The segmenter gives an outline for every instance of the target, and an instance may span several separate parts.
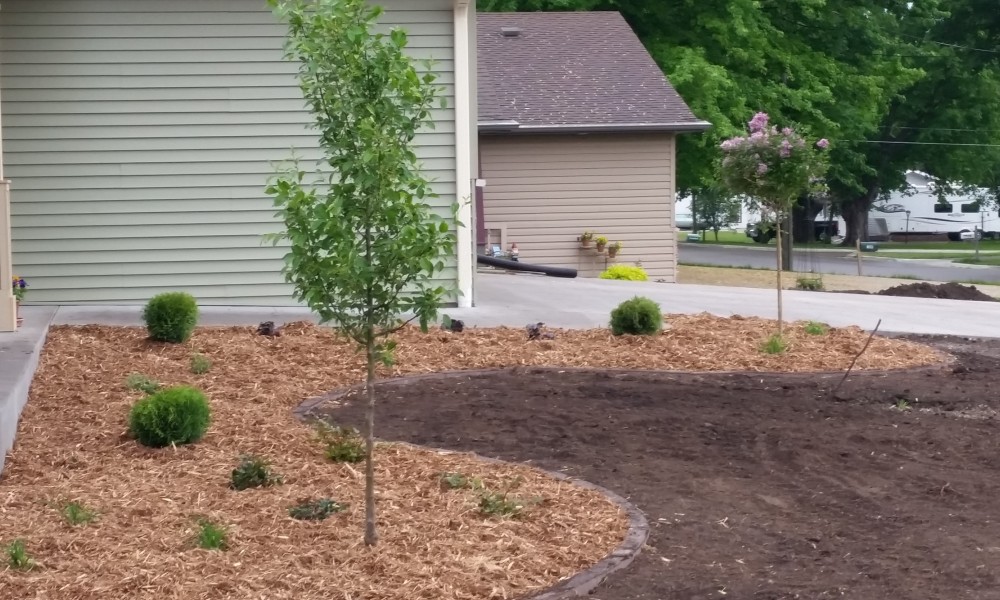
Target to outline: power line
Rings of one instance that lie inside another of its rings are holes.
[[[1000,49],[988,49],[945,42],[929,39],[919,36],[898,32],[889,32],[880,27],[878,29],[889,35],[895,35],[916,40],[921,42],[939,45],[939,46],[990,54],[1000,54]],[[807,23],[777,15],[767,15],[772,18],[804,28],[829,31],[838,31],[842,28],[834,27],[820,27],[811,23]],[[894,56],[914,58],[927,56],[922,54],[899,54],[885,53],[880,51],[876,51],[872,53],[887,56]],[[836,11],[832,10],[830,12],[847,20],[848,17]]]
[[[986,129],[964,128],[925,127],[896,126],[890,125],[879,126],[880,129],[892,129],[915,131],[936,131],[959,132],[972,132],[995,133],[1000,133],[1000,129]]]
[[[881,144],[906,145],[948,146],[969,147],[996,147],[1000,148],[1000,144],[970,143],[927,142],[909,141],[877,140],[841,140],[846,142],[853,143]]]

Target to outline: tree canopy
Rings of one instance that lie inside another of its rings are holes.
[[[581,0],[479,0],[480,10],[617,10],[623,14],[672,83],[697,116],[714,124],[706,134],[681,136],[678,148],[678,190],[682,193],[702,191],[718,184],[719,142],[736,134],[756,111],[763,111],[809,135],[831,139],[828,197],[843,210],[852,230],[856,222],[849,216],[863,213],[878,196],[906,187],[905,170],[921,169],[945,181],[997,189],[1000,128],[1000,15],[993,0]]]

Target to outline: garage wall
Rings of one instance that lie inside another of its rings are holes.
[[[15,271],[31,281],[31,302],[92,302],[139,303],[162,291],[180,289],[191,292],[204,304],[289,304],[293,301],[280,273],[284,250],[262,244],[262,235],[280,229],[264,188],[276,165],[296,152],[307,164],[320,156],[297,81],[297,65],[283,60],[284,29],[261,0],[4,0],[0,12],[0,69],[6,175],[12,182],[13,243]],[[397,25],[409,31],[412,55],[435,59],[449,107],[435,112],[436,127],[418,136],[419,154],[440,198],[435,201],[444,216],[456,197],[453,12],[451,0],[385,0],[384,26]]]
[[[668,134],[604,134],[600,135],[482,136],[480,140],[482,171],[487,183],[484,200],[486,228],[506,231],[506,244],[517,242],[522,262],[579,269],[581,276],[597,276],[609,263],[634,264],[639,260],[651,277],[674,282],[676,267],[676,231],[674,223],[674,137]],[[594,249],[582,249],[577,239],[587,229],[623,243],[624,247],[615,260],[598,255]]]

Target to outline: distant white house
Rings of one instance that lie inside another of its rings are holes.
[[[935,190],[935,178],[929,174],[917,171],[907,171],[906,177],[909,188],[902,192],[894,192],[887,198],[876,201],[869,214],[869,237],[877,238],[897,234],[933,234],[946,235],[955,240],[972,238],[979,232],[988,237],[1000,237],[1000,214],[995,206],[984,205],[977,200],[976,194],[957,194],[945,195],[942,202]],[[677,227],[688,230],[692,225],[692,209],[690,196],[679,197],[676,209]],[[730,230],[745,230],[747,226],[759,221],[759,213],[743,205],[739,220],[729,226]],[[840,234],[846,232],[846,225],[841,217],[835,216]]]

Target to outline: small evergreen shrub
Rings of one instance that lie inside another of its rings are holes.
[[[292,518],[299,520],[311,520],[315,521],[324,520],[335,513],[344,511],[348,505],[339,503],[329,498],[322,498],[315,500],[307,500],[303,501],[289,509],[289,513]]]
[[[205,519],[198,521],[199,529],[197,539],[197,544],[200,548],[208,550],[226,550],[228,547],[228,531],[223,527]]]
[[[199,354],[195,354],[191,357],[190,364],[190,369],[193,374],[198,375],[202,375],[208,373],[212,366],[211,360],[203,355]]]
[[[195,298],[189,294],[182,292],[169,292],[156,295],[145,305],[143,317],[151,340],[174,343],[183,343],[189,339],[197,323],[198,315],[198,310]]]
[[[133,406],[129,416],[129,431],[141,444],[152,447],[162,447],[174,444],[184,444],[196,441],[202,437],[211,421],[210,409],[205,395],[200,391],[192,387],[180,386],[158,392],[139,401]]]
[[[796,281],[796,287],[798,290],[809,291],[824,291],[824,285],[821,277],[804,277],[798,277]]]
[[[239,466],[232,471],[230,487],[235,490],[244,490],[256,487],[267,487],[282,483],[282,478],[271,471],[270,466],[264,459],[250,455],[242,457]]]
[[[774,334],[765,341],[761,349],[763,353],[774,355],[784,353],[788,347],[787,343],[779,334]]]
[[[822,323],[811,321],[805,325],[804,329],[807,334],[814,335],[825,335],[829,330],[828,326]]]
[[[644,269],[638,266],[624,265],[614,265],[603,271],[599,276],[600,279],[615,280],[640,281],[648,281],[648,276]]]
[[[140,373],[132,373],[128,375],[125,385],[128,389],[134,391],[140,391],[148,395],[156,392],[161,388],[161,384],[157,381],[150,378]]]
[[[9,568],[16,570],[28,570],[34,567],[35,564],[28,553],[23,540],[17,539],[5,547],[4,550]]]
[[[333,427],[324,423],[319,423],[317,429],[319,439],[325,446],[325,454],[328,459],[335,462],[357,463],[363,461],[366,455],[366,450],[364,441],[356,430],[352,428]]]
[[[652,335],[657,333],[662,329],[663,317],[660,306],[652,300],[642,297],[636,297],[622,303],[611,312],[611,329],[613,334],[617,336],[625,334],[634,335]]]
[[[96,514],[87,508],[82,503],[76,502],[69,502],[63,506],[60,512],[67,523],[73,526],[88,524],[95,520]]]

